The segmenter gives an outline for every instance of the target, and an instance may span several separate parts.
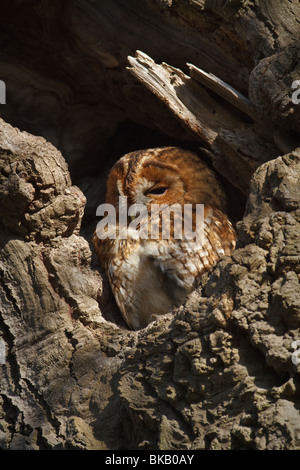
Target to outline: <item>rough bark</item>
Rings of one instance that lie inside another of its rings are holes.
[[[187,1],[71,1],[17,2],[4,0],[1,5],[1,77],[7,84],[7,105],[1,107],[1,115],[15,127],[1,120],[0,127],[0,447],[6,449],[300,449],[299,372],[300,308],[299,304],[300,154],[296,147],[300,108],[291,102],[291,84],[297,77],[297,18],[299,2]],[[198,289],[191,294],[184,305],[138,332],[128,331],[121,320],[99,265],[93,258],[89,243],[91,230],[95,227],[95,210],[103,196],[105,175],[112,161],[125,150],[179,142],[182,146],[204,147],[208,162],[222,175],[229,197],[237,201],[232,211],[236,216],[239,238],[237,250],[204,276]],[[252,119],[192,77],[187,62],[217,76],[247,97],[254,110]],[[160,76],[166,88],[161,95],[159,81],[150,89],[145,78]],[[137,76],[137,67],[147,63],[149,74]],[[246,209],[238,204],[247,196]],[[136,49],[144,52],[140,62]],[[181,80],[179,95],[175,80]]]

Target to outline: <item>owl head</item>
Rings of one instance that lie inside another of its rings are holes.
[[[129,204],[143,204],[149,209],[152,204],[202,204],[222,210],[226,209],[225,195],[213,172],[200,159],[195,153],[175,147],[166,147],[138,151],[127,154],[115,163],[108,177],[107,185],[106,202],[113,205],[117,208],[120,196],[126,196]]]

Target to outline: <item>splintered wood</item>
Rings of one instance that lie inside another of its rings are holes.
[[[187,64],[190,70],[191,76],[186,75],[183,71],[166,63],[156,64],[152,58],[140,51],[136,51],[135,57],[129,56],[128,60],[130,73],[170,109],[175,116],[179,119],[183,126],[191,132],[192,138],[196,140],[209,151],[209,155],[215,168],[228,180],[243,193],[247,194],[251,175],[259,165],[266,161],[266,154],[270,159],[270,150],[275,158],[278,154],[276,147],[267,150],[264,140],[258,137],[254,128],[254,122],[257,118],[255,111],[248,98],[223,81],[191,64]]]
[[[203,140],[203,142],[211,146],[217,135],[217,133],[212,126],[208,126],[202,116],[201,108],[198,103],[197,96],[199,92],[195,83],[179,69],[177,69],[165,63],[158,65],[147,55],[137,50],[136,57],[128,56],[128,61],[132,68],[128,68],[131,73],[153,93],[171,109],[174,114],[180,119],[187,128]]]
[[[190,76],[220,96],[254,120],[258,118],[257,117],[255,111],[248,98],[247,98],[234,88],[226,83],[222,80],[211,73],[209,74],[197,67],[192,64],[187,63],[190,70]]]

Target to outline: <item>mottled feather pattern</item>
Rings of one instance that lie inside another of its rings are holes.
[[[174,306],[180,306],[187,296],[197,285],[202,275],[213,267],[222,256],[231,254],[235,247],[236,235],[234,228],[225,213],[226,207],[226,200],[224,192],[212,171],[194,153],[173,147],[167,147],[130,153],[121,158],[113,167],[108,178],[106,202],[113,205],[118,213],[119,196],[127,197],[129,205],[139,203],[147,207],[149,216],[153,204],[181,204],[192,204],[193,208],[198,204],[204,204],[204,237],[200,244],[195,244],[185,238],[180,239],[174,238],[174,226],[177,214],[173,215],[169,238],[162,239],[161,218],[158,219],[159,227],[159,237],[142,239],[129,230],[127,239],[108,239],[100,240],[95,232],[93,239],[95,250],[106,272],[117,303],[124,318],[129,326],[134,329],[143,328],[159,315],[166,313]],[[195,227],[195,219],[193,213],[193,230]]]

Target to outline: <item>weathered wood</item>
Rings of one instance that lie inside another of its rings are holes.
[[[299,154],[300,108],[291,101],[292,82],[299,78],[299,28],[300,6],[297,0],[244,1],[126,0],[45,0],[41,2],[2,0],[0,8],[0,77],[7,85],[7,105],[1,105],[0,136],[0,449],[160,449],[164,450],[231,449],[300,449],[300,420],[299,409],[300,371],[298,345],[300,339],[299,276],[299,185],[300,159]],[[177,311],[173,311],[139,332],[128,331],[121,320],[105,280],[89,246],[91,230],[96,226],[95,211],[105,192],[105,175],[116,158],[133,149],[173,144],[196,148],[205,146],[207,158],[227,183],[239,188],[232,204],[237,207],[242,194],[248,196],[247,205],[239,212],[238,247],[231,257],[223,259]],[[190,76],[187,63],[217,77],[248,99],[256,112],[250,118],[226,100]]]
[[[137,51],[135,57],[128,56],[128,61],[131,66],[127,69],[144,85],[169,107],[172,112],[178,117],[189,130],[205,144],[211,147],[216,137],[217,133],[215,129],[217,116],[215,116],[214,111],[207,116],[204,115],[207,109],[202,107],[201,98],[201,94],[202,90],[195,85],[190,78],[181,71],[165,63],[158,65],[151,58],[141,51]],[[203,101],[207,98],[209,96],[204,96]]]
[[[257,167],[272,156],[274,159],[278,154],[278,149],[270,143],[268,147],[262,136],[257,136],[254,125],[259,123],[259,119],[255,124],[247,122],[234,108],[228,107],[216,97],[209,94],[206,89],[207,80],[204,87],[199,84],[199,73],[197,73],[198,81],[195,80],[181,71],[165,63],[157,64],[143,52],[137,51],[134,57],[128,56],[129,65],[128,69],[140,82],[163,102],[191,133],[192,137],[209,149],[213,165],[218,171],[243,193],[247,194],[251,176]],[[243,110],[255,117],[253,109],[250,103],[236,94],[234,104],[243,102]],[[233,90],[227,87],[226,98],[230,94],[232,103]],[[223,82],[222,89],[224,94],[225,87]],[[219,81],[218,90],[221,86]]]
[[[255,121],[257,118],[254,108],[248,98],[243,95],[237,90],[219,78],[212,74],[209,74],[197,67],[192,64],[187,63],[190,72],[190,76],[206,87],[210,89],[223,98],[230,104],[236,107],[248,116]]]

